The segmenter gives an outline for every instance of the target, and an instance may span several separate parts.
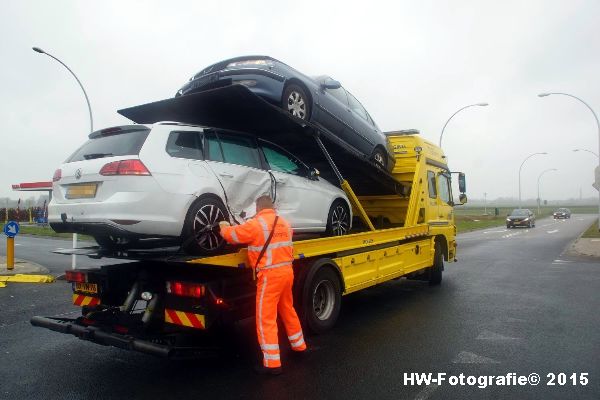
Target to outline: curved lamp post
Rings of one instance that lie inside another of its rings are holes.
[[[447,125],[453,117],[461,111],[467,108],[477,106],[484,107],[490,105],[487,103],[477,103],[475,104],[468,105],[466,106],[461,108],[451,115],[449,119],[447,120],[442,129],[439,140],[439,147],[441,147],[443,134],[445,129]]]
[[[558,92],[550,92],[548,93],[544,93],[538,94],[538,97],[545,97],[551,95],[560,95],[567,96],[573,98],[577,100],[586,106],[592,113],[595,119],[597,126],[599,142],[599,154],[600,152],[600,122],[596,114],[589,104],[588,105],[585,101],[578,97],[570,94]],[[599,211],[598,220],[598,227],[600,231],[600,189],[599,191],[599,200],[598,207]],[[600,156],[599,159],[599,163],[598,167],[600,170]]]
[[[87,104],[89,113],[90,123],[90,132],[93,132],[93,120],[92,111],[89,99],[85,90],[82,84],[78,78],[72,70],[65,64],[62,61],[38,47],[32,47],[33,50],[38,53],[47,55],[55,60],[65,67],[74,77],[81,88],[85,97]]]
[[[590,150],[584,149],[573,149],[573,152],[584,151],[592,154],[596,156],[597,157],[598,157],[600,156],[596,153]]]
[[[552,169],[548,169],[541,172],[538,177],[537,185],[537,189],[538,207],[538,217],[540,213],[540,205],[541,201],[540,192],[540,180],[543,175],[548,172],[553,171],[557,171],[557,169],[553,168]]]
[[[519,209],[523,208],[522,207],[521,198],[521,171],[524,164],[528,159],[536,155],[545,155],[549,153],[543,152],[536,152],[538,153],[533,153],[526,157],[521,164],[519,170],[519,175],[518,179],[519,187]]]

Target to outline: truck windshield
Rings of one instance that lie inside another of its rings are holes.
[[[149,129],[139,129],[141,130],[128,131],[125,133],[102,136],[88,140],[65,161],[67,163],[91,159],[127,155],[138,155],[141,148],[149,133]]]

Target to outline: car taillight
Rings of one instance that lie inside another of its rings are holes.
[[[53,182],[59,181],[62,177],[62,173],[61,169],[57,169],[54,173],[53,178]]]
[[[87,274],[83,272],[79,271],[75,271],[67,270],[69,271],[65,271],[65,277],[66,281],[71,282],[76,282],[83,283],[87,282]]]
[[[205,289],[204,285],[199,284],[182,282],[174,281],[168,281],[166,284],[167,293],[183,297],[190,297],[199,298],[203,297],[205,293]]]
[[[146,167],[141,160],[135,159],[130,160],[124,160],[111,162],[103,166],[100,171],[100,175],[108,176],[123,175],[140,175],[147,176],[151,175],[149,171]]]

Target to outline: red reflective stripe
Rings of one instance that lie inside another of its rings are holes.
[[[85,297],[86,296],[78,295],[77,296],[74,302],[74,305],[80,306],[83,301]]]
[[[186,315],[191,323],[192,323],[193,327],[198,328],[205,328],[200,320],[199,321],[195,314],[191,313],[186,313]]]
[[[90,306],[94,306],[99,304],[100,303],[99,298],[94,297],[90,298],[92,299],[89,304]]]
[[[177,314],[176,311],[167,309],[166,311],[173,322],[174,323],[180,325],[184,325]]]

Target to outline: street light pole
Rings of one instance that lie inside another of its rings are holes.
[[[573,98],[577,100],[586,106],[592,113],[595,119],[597,125],[598,135],[599,142],[598,143],[599,153],[595,155],[598,156],[600,153],[600,122],[597,115],[591,107],[585,101],[578,97],[570,94],[558,92],[551,92],[547,93],[542,93],[537,95],[540,97],[545,97],[551,95],[562,95],[567,96]],[[598,212],[599,210],[598,217],[598,228],[600,231],[600,187],[598,192]],[[600,156],[599,161],[598,169],[600,170]]]
[[[483,107],[488,106],[488,103],[478,103],[469,105],[466,106],[461,108],[453,114],[450,117],[446,122],[443,127],[440,135],[439,142],[439,147],[441,147],[443,134],[445,129],[447,125],[453,117],[461,111],[467,108],[477,106]]]
[[[93,120],[92,111],[89,99],[85,90],[81,82],[73,71],[64,63],[56,57],[41,49],[41,48],[36,47],[31,48],[37,53],[44,54],[52,58],[58,62],[66,68],[72,75],[76,80],[83,92],[88,107],[90,123],[90,133],[93,132]]]
[[[600,158],[598,154],[590,150],[584,149],[574,149],[573,152],[583,151],[593,154],[595,156]]]
[[[76,80],[83,92],[88,108],[90,123],[90,133],[94,132],[93,131],[93,118],[91,106],[88,96],[81,82],[74,72],[64,63],[59,59],[51,54],[45,51],[38,47],[32,47],[33,50],[38,53],[47,55],[58,62],[68,70]],[[77,241],[78,237],[77,233],[73,233],[72,240],[73,248],[77,248]],[[72,269],[76,269],[76,256],[74,253],[72,256]]]
[[[521,196],[521,171],[524,164],[527,160],[535,155],[545,155],[549,153],[543,152],[539,152],[531,154],[524,159],[520,166],[519,171],[518,179],[519,189],[519,209],[523,208],[522,207]]]
[[[545,170],[539,174],[537,184],[537,189],[538,209],[538,217],[540,214],[540,205],[541,201],[540,192],[540,180],[543,175],[547,172],[552,171],[557,171],[557,169],[553,168],[551,169],[549,169]]]

